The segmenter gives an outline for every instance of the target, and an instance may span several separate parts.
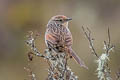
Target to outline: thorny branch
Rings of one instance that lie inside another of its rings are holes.
[[[97,61],[96,61],[98,65],[97,70],[98,79],[101,80],[112,80],[111,75],[110,76],[111,71],[108,65],[109,57],[110,52],[112,51],[114,47],[111,43],[110,32],[108,27],[108,42],[106,41],[104,41],[104,53],[101,54],[101,56],[98,56],[98,52],[97,54],[96,51],[93,45],[93,40],[94,40],[91,36],[91,32],[89,28],[88,28],[85,30],[83,26],[82,28],[85,35],[88,40],[90,47],[91,51],[92,49],[92,53],[95,53],[93,54],[97,57]]]
[[[45,49],[45,51],[44,55],[38,51],[38,50],[35,45],[35,40],[37,39],[36,35],[34,38],[33,36],[33,32],[30,31],[28,37],[27,35],[28,40],[25,41],[27,45],[31,48],[32,52],[31,51],[28,55],[28,57],[31,62],[33,58],[32,54],[33,55],[44,58],[47,62],[49,66],[48,72],[48,76],[46,80],[78,80],[77,76],[75,76],[69,67],[67,63],[67,57],[65,53],[57,53],[49,49]],[[35,76],[35,75],[33,76],[33,72],[32,71],[30,67],[28,68],[24,68],[28,71],[26,72],[30,72],[31,76],[32,74],[31,80],[36,80],[36,78],[32,78]]]

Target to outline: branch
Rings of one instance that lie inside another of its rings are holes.
[[[25,42],[31,49],[32,50],[35,52],[33,54],[39,57],[47,58],[45,56],[39,52],[35,45],[35,41],[36,37],[34,39],[33,34],[33,32],[31,31],[29,31],[29,35],[27,35],[28,40],[25,41]]]
[[[89,28],[88,27],[86,32],[83,26],[82,27],[83,31],[87,39],[88,39],[90,48],[93,54],[98,58],[99,58],[98,54],[97,54],[95,49],[93,45],[93,40],[94,40],[91,36],[91,32]]]
[[[109,57],[109,53],[111,52],[112,49],[113,51],[114,45],[111,44],[110,33],[109,27],[108,29],[108,42],[106,41],[104,41],[104,48],[105,52]]]
[[[109,59],[109,55],[112,50],[113,50],[114,46],[112,45],[111,44],[111,38],[110,40],[111,36],[110,38],[110,32],[108,27],[108,42],[106,41],[104,41],[104,53],[101,54],[101,56],[98,56],[93,45],[93,38],[91,36],[91,32],[88,27],[86,32],[83,26],[82,28],[84,33],[89,42],[90,46],[90,49],[93,51],[91,52],[95,54],[94,55],[98,58],[96,62],[97,62],[97,67],[98,65],[97,69],[97,73],[98,77],[99,80],[112,80],[111,75],[110,76],[111,71],[108,64]]]
[[[31,62],[33,60],[33,56],[31,55],[35,54],[33,55],[44,58],[47,62],[49,66],[48,71],[48,76],[46,80],[66,80],[64,79],[69,80],[78,80],[78,79],[73,73],[69,67],[67,63],[67,56],[65,52],[60,53],[56,53],[56,52],[49,49],[45,49],[45,51],[44,55],[39,52],[35,45],[35,41],[37,38],[38,37],[33,37],[33,32],[29,32],[31,33],[27,36],[28,40],[25,41],[29,47],[30,47],[33,52],[28,54],[28,57]],[[31,79],[34,80],[36,79]]]

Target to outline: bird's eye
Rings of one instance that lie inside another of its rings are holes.
[[[56,19],[55,21],[61,21],[62,22],[64,20],[60,19]]]
[[[58,20],[61,21],[62,21],[62,19]]]

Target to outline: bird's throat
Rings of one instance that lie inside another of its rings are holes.
[[[68,22],[66,22],[62,24],[64,27],[68,27]]]

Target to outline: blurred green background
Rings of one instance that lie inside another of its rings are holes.
[[[95,60],[96,58],[92,55],[88,46],[88,43],[86,38],[85,38],[81,28],[81,26],[89,27],[92,30],[93,36],[95,39],[95,47],[97,51],[99,54],[103,52],[103,41],[108,39],[107,38],[107,27],[110,27],[110,31],[112,40],[111,40],[114,45],[115,43],[115,50],[110,56],[110,67],[112,72],[112,76],[114,80],[115,78],[115,74],[117,70],[120,66],[120,13],[120,0],[0,0],[0,80],[23,80],[27,78],[27,72],[25,72],[23,68],[27,65],[27,53],[29,49],[25,44],[25,37],[28,31],[37,31],[40,33],[40,37],[37,41],[37,47],[39,48],[40,52],[45,52],[43,51],[46,47],[44,41],[44,35],[46,27],[46,25],[51,17],[60,14],[65,15],[72,18],[73,20],[69,23],[69,27],[73,35],[74,41],[73,48],[80,57],[84,60],[86,64],[89,68],[89,70],[84,69],[82,68],[77,64],[76,64],[74,60],[69,60],[69,64],[72,69],[73,72],[78,76],[80,80],[97,80],[96,73],[95,75],[96,67]],[[47,76],[47,64],[42,58],[38,58],[36,56],[31,64],[34,73],[36,74],[37,80],[44,80]]]

